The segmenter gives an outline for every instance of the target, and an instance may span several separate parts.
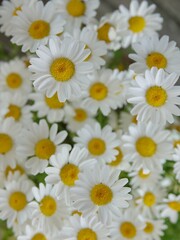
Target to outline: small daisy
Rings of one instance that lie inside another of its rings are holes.
[[[131,111],[132,115],[137,115],[137,120],[146,122],[151,121],[155,124],[159,123],[164,126],[167,120],[169,123],[173,123],[174,121],[173,115],[180,116],[180,109],[176,105],[180,104],[180,98],[178,97],[180,92],[180,86],[174,86],[178,79],[178,75],[174,73],[170,74],[166,74],[163,69],[158,69],[153,67],[151,70],[146,70],[145,77],[141,76],[136,76],[136,86],[129,89],[129,93],[131,96],[127,101],[135,105]]]
[[[27,129],[23,129],[21,137],[21,145],[17,150],[20,157],[24,158],[28,158],[26,161],[26,166],[32,174],[37,175],[35,174],[44,172],[45,168],[47,167],[49,158],[53,155],[57,153],[62,146],[62,142],[64,141],[67,136],[67,132],[65,131],[58,132],[58,128],[57,124],[53,124],[49,130],[48,123],[44,120],[40,120],[40,124],[34,123],[30,124]]]
[[[130,44],[136,42],[144,36],[152,36],[157,34],[156,31],[161,30],[162,26],[162,22],[163,20],[160,15],[159,13],[154,13],[156,7],[155,3],[149,6],[147,1],[143,1],[139,4],[137,0],[132,0],[130,4],[130,6],[128,10],[124,5],[120,5],[120,9],[121,17],[123,17],[126,21],[128,25],[128,28],[126,36],[124,36],[122,43],[123,47],[127,48]]]
[[[21,10],[18,14],[18,16],[14,17],[13,20],[14,31],[12,31],[12,37],[11,41],[16,44],[22,46],[22,52],[26,52],[29,50],[34,53],[40,45],[46,45],[51,37],[53,37],[63,32],[63,27],[65,23],[64,19],[57,13],[54,5],[52,2],[48,2],[45,6],[42,1],[37,1],[30,7],[27,5],[22,6]]]
[[[96,217],[94,216],[90,218],[84,218],[77,215],[70,217],[68,221],[62,229],[61,234],[60,234],[62,239],[71,240],[80,240],[84,239],[95,240],[107,240],[109,239],[108,234],[109,236],[109,233],[107,229],[102,223],[98,221]]]
[[[150,69],[153,67],[157,67],[158,69],[162,68],[168,73],[175,73],[180,74],[179,64],[180,60],[180,51],[178,47],[176,47],[176,43],[173,41],[169,41],[169,37],[168,36],[164,36],[159,39],[156,35],[155,37],[151,38],[143,38],[140,42],[133,44],[133,48],[136,53],[137,54],[131,54],[128,56],[136,62],[132,64],[129,67],[137,73],[144,73],[146,69]]]
[[[170,134],[169,138],[172,143],[174,147],[174,149],[178,147],[180,144],[180,132],[175,129],[172,129],[171,132],[171,136]]]
[[[120,211],[121,208],[127,208],[129,204],[128,204],[127,200],[131,200],[131,196],[129,193],[131,189],[123,186],[129,181],[126,179],[119,179],[119,170],[113,170],[106,166],[100,166],[98,163],[93,170],[89,169],[84,170],[84,172],[79,174],[79,178],[76,183],[75,187],[71,189],[73,204],[75,208],[76,208],[86,216],[92,216],[97,212],[99,220],[105,224],[110,223],[114,215],[117,215]]]
[[[95,158],[99,161],[103,163],[107,160],[112,159],[110,160],[115,160],[115,156],[119,153],[118,152],[115,148],[119,146],[119,140],[115,137],[117,137],[115,133],[112,132],[112,128],[108,125],[101,129],[100,124],[96,122],[95,124],[91,125],[86,125],[81,129],[77,131],[77,135],[74,139],[78,146],[82,147],[87,149],[90,157]]]
[[[7,220],[7,225],[10,229],[11,226],[12,228],[13,222],[18,221],[19,224],[21,224],[31,217],[31,213],[32,209],[28,204],[33,198],[32,194],[31,189],[33,185],[32,181],[28,180],[24,175],[18,178],[18,180],[8,181],[5,182],[5,189],[0,189],[0,203],[1,201],[0,208],[0,218],[3,220]]]
[[[179,146],[175,149],[175,153],[173,155],[173,160],[175,161],[174,168],[174,172],[176,176],[176,178],[180,183],[180,145],[177,145]]]
[[[71,188],[75,186],[80,174],[86,168],[91,168],[93,167],[95,163],[97,163],[95,159],[88,159],[88,151],[85,149],[80,149],[79,147],[75,146],[71,151],[71,153],[69,147],[64,147],[59,151],[57,155],[53,155],[50,159],[50,162],[51,166],[46,168],[45,171],[48,175],[45,179],[46,183],[53,184],[61,189],[62,189],[66,202],[69,206],[71,204],[70,191]]]
[[[61,42],[58,38],[50,39],[48,47],[42,46],[36,52],[38,56],[37,58],[31,58],[30,62],[33,64],[29,67],[32,72],[34,72],[33,79],[35,80],[34,83],[35,88],[39,91],[45,93],[47,97],[52,97],[57,93],[59,101],[63,102],[68,99],[72,98],[73,95],[79,97],[81,94],[82,86],[88,86],[88,80],[86,75],[93,70],[91,62],[83,61],[90,55],[90,50],[84,48],[85,46],[83,43],[75,41],[72,37],[65,37]]]

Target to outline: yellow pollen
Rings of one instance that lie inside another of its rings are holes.
[[[131,17],[129,20],[129,30],[130,30],[135,33],[138,33],[143,31],[146,26],[146,22],[144,18],[140,16],[133,16],[135,17]]]
[[[7,84],[9,88],[15,89],[19,88],[22,84],[22,79],[20,75],[16,73],[12,73],[8,75],[6,79]]]
[[[35,146],[35,155],[41,159],[49,159],[51,156],[52,155],[55,153],[56,149],[56,148],[54,144],[51,140],[47,139],[43,139],[39,141],[38,141]]]
[[[64,165],[60,172],[60,177],[63,183],[68,186],[74,186],[75,184],[75,182],[78,178],[79,170],[78,166],[77,166],[73,164],[69,163],[65,165]]]
[[[77,215],[81,216],[82,214],[82,212],[77,211],[79,210],[74,210],[71,215],[72,215],[72,216],[77,214]]]
[[[148,222],[146,222],[146,227],[144,228],[144,232],[148,233],[146,234],[151,234],[154,230],[154,225],[152,223]]]
[[[53,61],[50,67],[50,71],[52,76],[53,76],[56,81],[64,82],[70,80],[73,76],[75,73],[75,66],[73,62],[70,59],[66,58],[61,57],[63,58],[58,58]]]
[[[136,142],[136,149],[139,154],[143,157],[150,157],[154,155],[156,153],[157,147],[156,143],[150,138],[148,137],[140,137]]]
[[[80,0],[70,0],[67,5],[66,7],[67,11],[71,16],[76,17],[80,17],[84,15],[86,10],[86,5],[84,1]]]
[[[138,176],[143,179],[147,179],[150,175],[152,173],[148,172],[150,173],[144,173],[143,169],[140,169],[138,173]]]
[[[119,165],[122,161],[123,157],[123,154],[120,148],[118,147],[115,148],[118,152],[117,156],[116,154],[116,159],[109,163],[107,164],[113,167],[115,167]]]
[[[106,205],[111,202],[113,197],[113,193],[112,190],[106,185],[101,183],[96,185],[91,189],[90,194],[91,199],[94,204],[99,206]]]
[[[162,69],[166,68],[167,64],[167,60],[165,56],[162,54],[157,52],[153,52],[149,54],[148,55],[146,59],[146,63],[149,68],[155,67],[159,68],[157,69],[164,68]]]
[[[31,240],[47,240],[47,239],[44,234],[40,233],[36,233],[32,238]]]
[[[63,108],[65,103],[64,102],[60,102],[58,98],[57,93],[56,93],[51,97],[49,98],[45,96],[45,100],[46,104],[50,107],[48,108],[55,109]]]
[[[137,119],[137,115],[135,115],[134,117],[133,115],[131,122],[135,124],[139,123],[138,122]]]
[[[109,32],[111,27],[112,27],[114,26],[109,23],[106,23],[100,27],[97,31],[98,35],[98,39],[101,40],[105,41],[106,43],[110,43],[111,41],[109,38]]]
[[[173,202],[168,202],[168,206],[172,209],[178,212],[180,212],[180,201],[171,201]]]
[[[5,118],[12,117],[17,121],[20,119],[21,115],[21,108],[15,105],[11,104],[9,107],[9,111],[5,116]]]
[[[167,94],[165,90],[161,87],[157,86],[153,86],[148,89],[147,89],[145,97],[146,97],[146,100],[148,104],[154,107],[159,107],[163,106],[166,102],[167,98]]]
[[[143,201],[146,206],[151,207],[156,203],[156,196],[151,192],[146,192],[143,198]]]
[[[107,97],[108,93],[108,88],[102,83],[99,82],[95,83],[91,86],[89,91],[90,97],[98,101],[102,101],[103,100]]]
[[[12,138],[8,135],[3,133],[0,133],[0,154],[5,154],[11,150],[13,146],[13,142]]]
[[[13,168],[9,166],[6,167],[5,174],[7,178],[10,172],[11,173],[13,174],[17,171],[19,171],[21,175],[23,175],[25,171],[24,170],[20,165],[16,165],[16,166],[17,167]]]
[[[17,12],[22,10],[21,6],[17,7],[16,7],[13,12],[12,14],[13,16],[17,16],[19,14]]]
[[[30,26],[28,31],[30,36],[34,39],[42,39],[48,36],[49,36],[50,31],[50,27],[49,23],[43,20],[38,20],[33,22],[32,22]]]
[[[74,120],[79,121],[77,122],[82,122],[86,120],[87,118],[87,114],[85,110],[80,108],[76,108],[78,109],[75,109],[75,114],[77,115],[74,116]]]
[[[105,144],[104,140],[103,140],[99,138],[93,138],[89,141],[88,146],[88,148],[89,152],[93,155],[101,155],[105,152],[106,148],[106,144]]]
[[[175,142],[174,140],[174,148],[176,148],[179,144],[180,146],[180,140],[176,140]]]
[[[137,232],[136,227],[130,222],[123,222],[121,225],[119,231],[120,229],[120,232],[123,236],[124,237],[128,239],[131,239],[135,237]]]
[[[43,214],[47,217],[50,217],[51,216],[56,212],[57,206],[56,202],[53,197],[49,196],[46,196],[41,200],[40,205],[40,209]]]
[[[17,211],[20,211],[24,209],[27,204],[26,195],[22,192],[15,192],[11,194],[9,198],[9,203],[10,207]]]
[[[92,229],[88,228],[84,228],[80,230],[77,234],[77,240],[98,240],[97,235]]]

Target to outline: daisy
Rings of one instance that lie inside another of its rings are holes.
[[[29,50],[34,53],[40,45],[46,45],[51,37],[53,37],[63,32],[63,27],[65,23],[64,19],[57,13],[54,5],[52,2],[48,2],[45,6],[42,1],[37,1],[30,7],[27,5],[22,6],[21,10],[16,17],[13,18],[14,31],[12,31],[12,37],[11,41],[16,44],[22,46],[22,52],[26,52]]]
[[[144,37],[140,42],[136,43],[133,44],[133,48],[135,52],[134,54],[131,54],[128,56],[136,62],[130,65],[130,69],[134,70],[137,73],[144,73],[146,69],[150,69],[153,67],[157,67],[158,69],[163,68],[167,73],[171,73],[176,72],[179,76],[180,72],[179,68],[180,56],[180,51],[178,47],[176,47],[176,42],[172,41],[169,41],[169,37],[168,36],[164,36],[159,39],[157,36],[155,36],[151,38]]]
[[[81,129],[77,131],[77,135],[74,139],[75,143],[80,147],[85,148],[87,149],[90,157],[95,158],[99,161],[103,163],[107,160],[112,159],[110,160],[115,160],[115,156],[119,153],[118,152],[115,148],[119,146],[119,141],[116,137],[116,134],[112,132],[112,128],[108,125],[101,129],[100,124],[96,122],[95,124],[91,125],[86,125]]]
[[[33,198],[32,194],[31,189],[33,185],[32,181],[28,180],[25,176],[21,176],[18,180],[8,181],[5,182],[5,189],[0,189],[0,203],[1,201],[0,208],[0,218],[3,220],[7,220],[7,225],[9,228],[12,227],[13,222],[18,221],[19,224],[21,224],[31,217],[31,213],[32,209],[28,204]]]
[[[75,186],[76,186],[76,182],[79,178],[79,174],[86,168],[91,168],[93,167],[95,163],[97,163],[95,159],[88,159],[88,153],[86,149],[80,149],[79,147],[75,146],[71,149],[71,153],[69,147],[64,147],[61,149],[57,155],[53,155],[50,159],[50,164],[51,166],[46,168],[45,171],[47,173],[47,177],[45,179],[46,183],[53,184],[62,190],[66,201],[66,204],[70,205],[71,203],[70,193],[70,189]]]
[[[177,145],[179,146],[175,149],[175,153],[173,155],[173,160],[175,161],[174,168],[174,172],[176,176],[176,178],[180,183],[180,145]]]
[[[96,240],[94,239],[101,240],[107,240],[109,239],[108,235],[109,235],[107,228],[100,222],[99,222],[95,216],[94,216],[90,218],[84,218],[77,215],[70,217],[68,221],[62,229],[61,234],[60,234],[62,239],[70,240],[89,239]]]
[[[57,153],[62,146],[62,142],[64,141],[67,136],[67,132],[65,131],[58,132],[58,128],[57,124],[53,124],[49,130],[48,123],[44,120],[40,120],[39,124],[35,123],[30,124],[27,129],[23,129],[21,136],[21,146],[17,149],[19,156],[23,158],[24,159],[28,158],[26,161],[26,166],[32,174],[36,175],[36,174],[44,172],[45,168],[47,167],[49,158],[53,155]]]
[[[126,34],[127,35],[123,37],[122,43],[123,47],[127,48],[130,44],[138,41],[144,36],[152,36],[157,34],[156,31],[161,30],[162,26],[162,22],[163,20],[160,15],[159,13],[154,13],[156,7],[155,3],[149,6],[147,1],[143,1],[139,4],[137,0],[132,0],[130,4],[130,5],[129,9],[122,5],[119,6],[121,17],[125,19],[127,24],[128,24],[128,29]]]
[[[110,223],[114,215],[120,214],[120,208],[127,208],[129,204],[128,204],[127,200],[131,200],[131,196],[129,193],[131,189],[123,186],[129,181],[126,179],[119,179],[119,170],[113,170],[104,165],[103,167],[97,164],[93,170],[89,169],[84,170],[84,172],[79,174],[79,178],[76,183],[75,187],[71,189],[72,198],[73,202],[73,206],[81,212],[87,217],[92,216],[96,213],[98,214],[98,219],[105,224]]]
[[[158,69],[153,67],[151,70],[146,70],[145,77],[141,76],[136,76],[136,86],[129,89],[129,93],[131,96],[127,101],[135,105],[131,111],[132,115],[137,115],[137,120],[145,122],[152,121],[154,124],[159,123],[164,126],[167,120],[170,124],[174,122],[173,114],[176,116],[180,116],[180,109],[175,105],[180,104],[180,99],[178,96],[180,92],[180,86],[174,86],[178,79],[178,75],[174,73],[170,74],[166,74],[163,69]]]
[[[50,232],[55,232],[60,229],[63,224],[63,222],[68,216],[68,210],[63,199],[59,197],[59,192],[58,192],[56,187],[52,187],[52,186],[48,184],[44,185],[40,182],[39,187],[40,188],[34,187],[33,186],[32,190],[34,197],[36,201],[33,201],[28,204],[33,208],[32,213],[32,225],[38,227],[36,228],[41,228],[45,229]]]
[[[59,101],[63,102],[68,99],[72,98],[73,95],[79,97],[81,93],[82,86],[88,85],[88,80],[86,75],[92,71],[92,67],[91,63],[83,61],[90,55],[90,50],[84,49],[85,45],[83,43],[75,41],[70,37],[65,37],[61,42],[58,38],[50,39],[48,47],[42,46],[36,52],[38,56],[37,58],[31,58],[30,62],[33,64],[29,67],[32,72],[34,72],[33,79],[35,80],[34,83],[35,88],[39,91],[45,93],[47,97],[51,97],[57,93]]]

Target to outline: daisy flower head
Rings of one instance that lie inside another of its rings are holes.
[[[59,192],[56,187],[48,184],[45,185],[41,183],[40,182],[39,187],[33,187],[32,190],[34,197],[36,201],[33,201],[28,204],[33,208],[32,213],[32,226],[36,226],[36,227],[45,229],[50,232],[56,232],[62,227],[64,220],[68,217],[69,213],[68,209],[63,199],[59,197]]]
[[[63,147],[58,153],[58,154],[51,156],[50,161],[50,166],[45,169],[46,174],[47,172],[47,176],[45,179],[46,183],[53,184],[61,189],[65,198],[66,204],[71,205],[71,202],[70,189],[76,186],[76,182],[79,178],[79,174],[86,168],[91,168],[93,167],[95,163],[97,163],[95,159],[88,159],[88,152],[85,148],[83,149],[78,148],[80,147],[74,146],[71,151],[71,153],[69,147]]]
[[[157,34],[156,31],[161,30],[162,26],[162,22],[163,20],[159,13],[154,13],[156,6],[155,4],[151,4],[149,7],[147,1],[143,1],[140,3],[136,0],[132,0],[130,4],[130,5],[129,9],[122,5],[119,6],[121,17],[125,19],[128,26],[126,34],[123,38],[122,42],[122,46],[126,48],[132,43],[137,42],[143,37],[146,36],[152,36]]]
[[[180,51],[178,47],[176,47],[176,42],[173,41],[169,41],[169,37],[167,36],[162,36],[159,40],[158,36],[154,36],[150,38],[146,37],[142,38],[139,42],[132,45],[135,52],[135,53],[129,55],[130,58],[136,62],[130,65],[130,69],[134,70],[137,74],[143,73],[148,69],[155,67],[159,69],[162,68],[165,72],[170,73],[176,73],[180,75],[179,65],[180,59]]]
[[[125,159],[132,161],[132,169],[139,170],[142,168],[144,170],[154,171],[154,169],[161,170],[162,168],[162,161],[171,157],[172,148],[172,144],[167,139],[170,133],[168,130],[161,130],[158,125],[154,125],[152,122],[144,123],[141,122],[136,125],[132,124],[129,128],[129,134],[125,134],[122,138],[123,142],[123,147],[125,154]]]
[[[42,1],[36,1],[30,8],[28,5],[24,5],[21,10],[18,14],[13,20],[14,31],[12,31],[12,37],[11,41],[16,44],[22,46],[22,52],[26,52],[29,50],[34,53],[40,45],[46,45],[51,37],[53,37],[63,32],[63,27],[65,23],[64,19],[57,13],[54,5],[51,1],[44,5]]]
[[[44,171],[48,164],[49,160],[52,155],[56,154],[63,145],[62,143],[65,139],[67,137],[67,133],[66,131],[62,131],[58,132],[58,128],[57,124],[53,124],[49,130],[48,123],[44,120],[40,120],[39,124],[35,123],[31,123],[28,127],[28,129],[23,129],[21,137],[22,139],[21,146],[17,149],[19,156],[26,160],[26,166],[32,174],[36,175],[36,174],[44,172]]]
[[[93,69],[91,62],[83,61],[90,55],[90,50],[86,49],[85,50],[85,46],[82,42],[78,42],[71,37],[65,37],[62,41],[57,38],[50,39],[48,47],[42,45],[36,52],[39,57],[33,58],[32,57],[30,61],[32,65],[28,68],[34,73],[33,75],[34,85],[36,90],[45,93],[48,98],[52,97],[57,93],[59,101],[63,102],[70,99],[73,96],[79,97],[81,94],[82,86],[88,86],[88,81],[87,74],[91,73]]]
[[[81,240],[86,239],[97,240],[95,239],[102,240],[106,240],[110,239],[108,237],[109,233],[106,227],[100,222],[98,220],[96,216],[93,216],[88,218],[84,218],[81,216],[76,215],[71,217],[70,217],[68,221],[64,226],[60,234],[62,239],[71,240]]]
[[[124,187],[128,181],[126,178],[122,179],[119,179],[119,170],[115,169],[114,171],[105,165],[102,166],[98,163],[94,169],[87,169],[80,173],[79,178],[76,183],[75,187],[71,189],[71,194],[73,202],[73,206],[81,212],[86,216],[91,216],[97,213],[99,221],[105,224],[110,223],[114,215],[119,214],[122,208],[126,208],[130,205],[126,202],[132,198],[129,193],[131,189],[127,187]]]
[[[103,163],[107,160],[115,160],[115,156],[119,153],[118,152],[115,148],[119,146],[119,140],[118,140],[116,135],[112,130],[111,126],[107,125],[106,125],[102,130],[100,124],[96,122],[95,124],[91,125],[86,125],[81,129],[77,131],[77,136],[73,138],[75,142],[79,147],[88,149],[89,157],[95,158],[102,163]]]
[[[179,146],[175,149],[175,153],[173,155],[173,160],[175,161],[174,168],[174,172],[176,176],[176,178],[180,183],[180,145],[177,145]]]
[[[33,186],[33,185],[32,181],[28,180],[24,175],[15,180],[9,181],[5,181],[5,189],[0,189],[0,199],[1,203],[0,208],[0,218],[3,220],[7,220],[7,225],[8,227],[12,227],[13,223],[17,220],[19,224],[21,224],[31,217],[31,213],[32,209],[28,204],[33,198],[33,196],[31,190]]]
[[[151,121],[155,124],[165,125],[166,121],[170,123],[174,123],[174,119],[173,115],[180,116],[180,108],[176,105],[180,105],[180,97],[179,99],[180,87],[178,86],[174,86],[178,79],[178,75],[174,73],[168,74],[162,69],[158,69],[154,67],[150,70],[145,70],[145,76],[136,76],[136,86],[129,88],[129,93],[131,97],[126,101],[135,105],[131,111],[132,115],[137,115],[137,120],[145,122]]]

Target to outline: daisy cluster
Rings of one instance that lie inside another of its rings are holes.
[[[160,37],[157,31],[161,30],[163,20],[159,13],[155,13],[156,6],[145,1],[132,0],[128,9],[120,4],[118,10],[104,16],[99,20],[95,17],[100,4],[100,0],[51,0],[46,3],[36,0],[4,0],[0,8],[0,31],[10,38],[11,42],[21,48],[21,56],[0,63],[0,219],[5,222],[17,240],[134,240],[160,240],[167,227],[167,218],[173,224],[177,223],[180,209],[180,125],[178,117],[180,113],[180,87],[176,85],[180,74],[180,51],[175,42],[170,40],[167,35]],[[126,60],[120,62],[119,55],[126,50]],[[131,52],[129,57],[131,64],[127,61],[127,52]]]

